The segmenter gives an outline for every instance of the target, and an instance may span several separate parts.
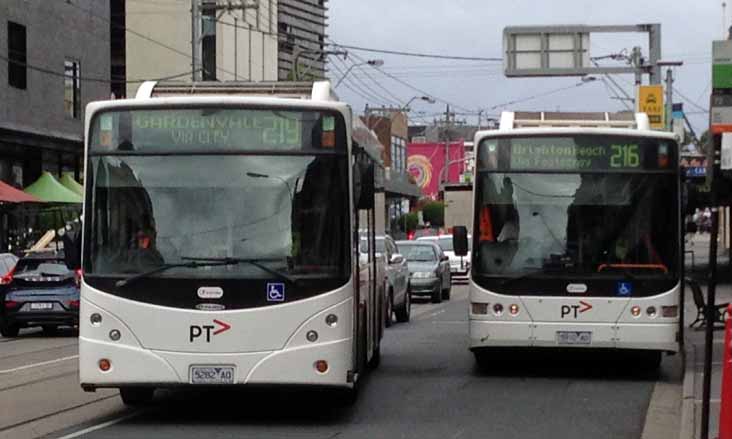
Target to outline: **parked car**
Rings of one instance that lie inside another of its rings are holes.
[[[45,334],[54,334],[59,326],[78,326],[79,316],[80,290],[79,292],[80,275],[66,267],[62,256],[35,255],[19,259],[10,279],[0,315],[0,334],[4,337],[16,337],[21,328],[41,326]]]
[[[402,255],[407,259],[410,275],[410,293],[417,295],[429,295],[433,303],[439,303],[443,300],[449,300],[451,289],[451,275],[448,257],[437,244],[431,241],[417,240],[413,241],[398,241],[397,246]]]
[[[0,253],[0,299],[2,298],[7,290],[8,285],[12,277],[12,273],[18,260],[18,257],[10,253]]]
[[[377,236],[375,239],[375,252],[378,261],[384,264],[385,284],[385,308],[384,313],[386,327],[391,326],[395,315],[398,322],[405,322],[409,321],[411,313],[411,298],[408,293],[409,289],[409,271],[406,260],[399,252],[396,243],[389,235],[384,236]],[[367,247],[367,240],[362,238],[360,248],[362,258],[366,255]]]
[[[448,256],[450,264],[450,269],[453,281],[467,281],[470,268],[470,252],[465,256],[456,256],[453,247],[453,235],[447,233],[447,235],[419,237],[417,240],[431,241],[437,243],[446,255]],[[469,235],[468,241],[470,244],[471,238]]]

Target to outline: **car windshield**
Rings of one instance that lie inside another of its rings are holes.
[[[399,244],[399,250],[406,259],[408,261],[417,261],[424,262],[437,260],[435,249],[431,245],[409,244]]]
[[[64,275],[70,273],[70,271],[66,266],[63,261],[38,259],[22,259],[16,264],[14,275],[35,274]]]
[[[97,152],[90,157],[87,176],[92,186],[87,203],[88,218],[85,239],[85,276],[106,275],[129,276],[145,272],[165,264],[179,264],[187,258],[232,258],[254,260],[272,269],[294,276],[321,276],[343,279],[349,274],[349,222],[346,154],[335,150],[287,155],[277,153],[217,154],[219,148],[236,149],[233,137],[240,128],[252,138],[252,133],[237,125],[219,136],[221,144],[197,144],[201,151],[194,154],[169,154],[172,143],[189,131],[176,128],[151,130],[153,119],[137,130],[142,122],[135,122],[123,129],[124,114],[96,121],[103,135],[107,127],[114,139],[116,122],[118,131],[130,130],[131,147],[145,153],[134,154],[107,152],[103,146],[118,142],[93,133]],[[268,278],[272,275],[254,264],[243,263],[202,267],[184,266],[161,272],[155,276],[176,277]],[[304,135],[320,124],[317,114],[301,116],[302,132],[288,132],[291,138],[270,138],[274,133],[264,134],[247,145],[242,137],[241,152],[253,148],[269,148],[287,152],[299,148],[311,150],[315,141]],[[162,115],[156,126],[176,126],[186,120],[202,125],[208,123],[207,113],[198,110],[191,119]],[[255,111],[222,114],[222,122],[243,124],[256,116]],[[262,126],[274,116],[267,111]],[[137,114],[128,114],[125,118],[137,121]]]

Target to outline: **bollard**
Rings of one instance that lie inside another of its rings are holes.
[[[719,435],[718,439],[732,439],[732,303],[727,310],[727,314],[724,351],[723,361],[721,399],[720,416]]]

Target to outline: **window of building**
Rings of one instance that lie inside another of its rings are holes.
[[[208,8],[204,7],[202,14],[202,50],[201,54],[202,60],[202,77],[204,81],[214,81],[217,79],[216,74],[217,70],[216,57],[216,10],[213,8]]]
[[[65,60],[64,65],[64,109],[67,116],[74,119],[79,119],[81,115],[80,78],[80,65],[78,61],[70,60]]]
[[[20,89],[27,89],[27,52],[26,27],[22,25],[9,21],[7,29],[8,37],[8,84],[13,87]]]

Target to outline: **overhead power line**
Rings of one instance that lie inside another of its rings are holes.
[[[473,61],[502,62],[503,58],[487,57],[459,56],[452,55],[424,53],[401,51],[363,47],[359,46],[345,45],[333,42],[329,44],[348,49],[367,52],[387,54],[422,58],[443,59],[456,60]]]
[[[500,104],[492,106],[487,108],[487,110],[493,110],[510,105],[521,103],[536,99],[547,96],[564,91],[577,88],[582,86],[586,84],[586,82],[580,82],[569,86],[567,86],[554,89],[541,93],[517,99]]]
[[[61,72],[38,66],[26,63],[22,63],[11,59],[3,55],[0,55],[0,61],[5,61],[15,65],[22,66],[31,70],[50,75],[60,77],[72,79],[77,79],[83,82],[94,82],[112,84],[137,84],[149,81],[161,81],[174,79],[190,75],[190,71],[188,71],[172,75],[158,78],[137,79],[129,80],[119,80],[95,77],[82,76],[74,77]]]

